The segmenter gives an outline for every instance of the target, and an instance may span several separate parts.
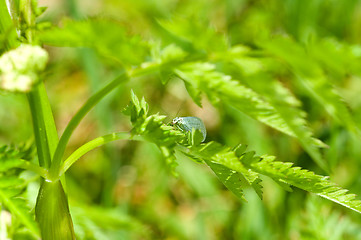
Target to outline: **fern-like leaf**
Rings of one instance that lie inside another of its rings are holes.
[[[233,193],[239,198],[244,201],[246,201],[243,192],[242,188],[243,189],[248,186],[247,185],[247,181],[242,175],[235,171],[233,171],[226,167],[220,164],[210,161],[205,160],[205,162],[212,170],[217,176],[222,183]]]
[[[278,182],[283,182],[294,186],[309,192],[314,193],[320,196],[358,212],[361,213],[361,200],[355,200],[355,195],[347,193],[349,190],[344,189],[329,181],[329,177],[325,176],[317,175],[314,173],[305,169],[301,169],[300,167],[293,167],[293,163],[274,161],[275,157],[271,156],[264,156],[260,158],[253,158],[254,161],[249,163],[249,167],[254,171],[270,177]]]
[[[316,60],[306,53],[305,49],[289,38],[275,38],[271,41],[269,41],[260,44],[267,52],[283,60],[291,67],[292,71],[295,75],[295,80],[300,84],[298,85],[303,86],[306,93],[317,102],[337,121],[355,134],[361,134],[355,123],[347,107],[335,88],[331,84],[329,79],[325,75],[323,70]],[[329,64],[328,67],[335,66]],[[339,71],[337,66],[335,71]],[[318,58],[317,55],[313,57]]]
[[[26,201],[19,196],[23,189],[17,189],[18,185],[13,185],[11,181],[8,182],[2,182],[2,184],[8,185],[4,188],[0,186],[0,200],[8,210],[22,222],[34,235],[38,237],[40,236],[38,227],[33,215],[31,213]]]
[[[140,136],[146,140],[157,144],[165,158],[170,160],[170,166],[174,168],[175,161],[174,150],[177,149],[192,159],[198,162],[207,164],[215,173],[223,184],[237,196],[245,201],[244,195],[242,190],[247,186],[251,186],[262,199],[262,190],[261,181],[259,174],[266,175],[274,180],[287,191],[292,191],[290,185],[294,186],[328,199],[353,210],[361,213],[361,201],[355,199],[355,194],[347,194],[348,190],[342,188],[328,180],[328,177],[317,175],[310,171],[297,167],[293,167],[293,163],[274,161],[275,157],[271,156],[256,156],[253,151],[246,152],[246,145],[240,145],[232,149],[219,143],[215,142],[202,143],[191,138],[198,138],[195,131],[189,132],[185,134],[176,130],[172,130],[172,127],[162,124],[164,117],[157,114],[148,116],[148,106],[144,99],[140,101],[132,91],[132,100],[124,112],[131,117],[133,128],[132,133],[136,136]]]
[[[280,131],[297,138],[306,150],[319,166],[328,171],[327,164],[322,157],[318,147],[324,145],[318,140],[312,137],[312,132],[307,128],[305,119],[297,112],[291,115],[288,114],[290,110],[286,111],[281,108],[276,108],[253,90],[244,86],[237,81],[228,76],[216,71],[214,65],[202,62],[185,64],[174,71],[179,77],[192,86],[205,92],[214,104],[221,102],[228,104],[235,107],[239,110],[252,117]]]
[[[257,173],[244,167],[244,166],[239,160],[238,154],[242,154],[239,151],[237,152],[228,147],[222,145],[216,142],[203,143],[205,144],[188,146],[184,148],[178,148],[189,157],[198,161],[202,161],[206,163],[215,173],[224,185],[236,195],[242,199],[244,199],[242,189],[247,186],[251,186],[259,196],[262,200],[262,186],[260,185],[261,181]]]
[[[34,236],[38,237],[40,236],[38,227],[35,221],[34,214],[31,213],[28,205],[24,198],[22,198],[22,193],[24,190],[25,185],[23,180],[17,176],[21,170],[17,169],[16,171],[12,168],[16,168],[23,163],[24,159],[30,159],[33,154],[33,149],[26,146],[22,146],[18,148],[4,145],[5,146],[0,147],[0,202],[15,216],[32,232]]]
[[[125,114],[130,116],[133,127],[132,132],[133,135],[140,135],[148,141],[156,144],[159,148],[168,166],[173,173],[176,174],[174,170],[177,165],[175,156],[174,155],[174,148],[179,141],[185,136],[181,132],[174,130],[173,127],[163,124],[163,120],[167,117],[157,114],[148,116],[148,112],[149,108],[147,103],[145,102],[144,98],[140,101],[132,90],[131,96],[132,94],[131,100],[129,104],[123,112]]]

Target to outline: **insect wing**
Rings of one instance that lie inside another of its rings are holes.
[[[199,130],[202,134],[203,136],[203,140],[201,141],[204,141],[206,137],[206,130],[205,126],[203,122],[200,118],[196,117],[183,117],[182,120],[183,120],[182,123],[183,123],[181,128],[185,130],[186,131],[192,131],[193,127],[195,130]]]

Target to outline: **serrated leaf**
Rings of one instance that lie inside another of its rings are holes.
[[[37,237],[40,237],[39,230],[34,218],[30,211],[29,207],[27,205],[26,201],[17,197],[14,197],[19,194],[19,190],[14,191],[0,188],[0,200],[12,214],[14,214],[31,232],[31,233]]]
[[[356,211],[361,213],[361,201],[355,200],[355,195],[351,194],[347,194],[347,190],[341,188],[328,180],[328,177],[320,176],[299,167],[292,167],[293,163],[276,162],[274,156],[264,156],[260,157],[256,156],[254,152],[244,152],[245,148],[241,145],[232,149],[215,142],[191,145],[185,139],[180,137],[181,132],[172,130],[172,127],[162,124],[163,116],[155,115],[145,116],[139,113],[146,108],[145,104],[140,104],[144,106],[137,110],[134,103],[127,107],[135,109],[137,119],[133,122],[134,132],[143,136],[149,141],[157,144],[160,148],[162,153],[169,162],[173,164],[175,160],[174,153],[175,145],[178,144],[177,149],[198,162],[204,162],[208,164],[226,187],[243,199],[242,187],[246,184],[252,186],[260,198],[262,198],[262,188],[260,174],[265,175],[273,179],[288,191],[292,191],[288,184],[321,196]],[[133,100],[133,102],[138,102],[136,95]]]
[[[202,107],[201,100],[201,91],[196,88],[192,87],[194,86],[188,83],[189,82],[184,82],[186,88],[188,93],[194,102],[200,107]]]
[[[221,101],[224,103],[232,106],[253,118],[278,130],[289,135],[297,138],[316,163],[325,170],[328,170],[328,165],[322,157],[317,145],[319,142],[312,137],[312,132],[307,128],[305,119],[297,114],[297,118],[293,118],[294,115],[290,116],[281,108],[277,108],[251,89],[244,86],[239,82],[224,74],[215,70],[215,66],[209,63],[196,62],[185,64],[174,71],[179,77],[192,86],[205,92],[211,101],[216,105]]]
[[[215,163],[210,161],[205,161],[205,162],[213,171],[217,176],[222,183],[233,193],[239,198],[244,201],[247,202],[244,196],[244,194],[242,190],[243,189],[247,186],[247,183],[244,178],[236,172],[231,170],[228,168],[220,164]]]
[[[348,190],[344,189],[329,181],[327,177],[319,175],[307,170],[303,169],[299,167],[292,167],[293,163],[285,162],[274,161],[274,157],[270,156],[264,156],[260,161],[251,163],[250,167],[254,171],[267,176],[271,178],[276,180],[276,182],[283,182],[294,186],[309,192],[314,193],[320,196],[358,212],[361,213],[361,201],[355,199],[355,194],[347,194]]]
[[[179,141],[184,137],[182,133],[173,129],[173,127],[165,125],[162,121],[167,117],[160,115],[156,114],[148,116],[149,107],[144,98],[140,101],[132,90],[131,97],[131,101],[123,112],[126,114],[131,116],[131,120],[133,127],[131,131],[133,135],[139,135],[143,137],[148,141],[154,143],[158,146],[165,161],[171,172],[175,175],[177,175],[175,172],[175,167],[177,166],[176,159],[174,155],[174,148]]]
[[[241,157],[244,153],[246,150],[248,146],[244,144],[240,144],[236,146],[233,148],[233,150],[235,153],[237,157]]]
[[[359,135],[360,132],[355,123],[353,118],[343,100],[332,85],[319,64],[311,56],[307,54],[304,48],[291,39],[279,37],[280,38],[275,38],[270,41],[260,43],[261,46],[269,53],[286,61],[286,63],[290,65],[295,75],[295,79],[303,88],[307,94],[317,102],[337,121],[346,127],[352,132]],[[316,57],[320,55],[316,53]]]
[[[248,165],[255,161],[259,160],[258,159],[254,157],[255,153],[254,151],[251,151],[247,152],[242,156],[241,157],[242,162]]]
[[[256,178],[251,184],[251,185],[255,191],[257,195],[258,195],[260,199],[263,199],[263,186],[261,185],[262,181],[261,178]]]
[[[13,161],[18,162],[20,158],[21,159],[29,160],[33,158],[35,153],[32,145],[28,146],[24,145],[17,146],[17,147],[10,145],[4,145],[0,147],[0,163],[2,163],[6,164],[5,162],[9,161]]]
[[[305,89],[305,92],[322,106],[328,114],[332,117],[340,124],[344,126],[351,132],[357,135],[361,136],[360,131],[355,123],[353,118],[349,110],[345,104],[345,102],[338,93],[336,89],[331,85],[329,81],[325,76],[313,77],[310,78],[299,76],[296,79],[301,86]]]
[[[164,63],[168,62],[167,63],[174,61],[179,61],[185,58],[188,54],[179,47],[174,44],[170,44],[161,50],[160,55],[160,62]]]
[[[228,175],[230,177],[232,172],[236,172],[239,174],[232,178],[232,182],[229,182],[230,185],[235,185],[236,177],[241,181],[254,189],[262,200],[262,186],[260,185],[261,181],[259,178],[258,174],[249,169],[245,168],[235,153],[228,147],[222,145],[216,142],[209,142],[209,143],[197,145],[193,145],[188,147],[188,151],[182,151],[192,158],[197,159],[201,159],[205,162],[209,162],[217,164],[224,166],[222,167],[214,166],[218,169],[223,171],[214,173],[224,175],[221,177]],[[233,189],[235,191],[237,190]]]
[[[21,169],[11,170],[12,168],[16,168],[21,165],[26,161],[24,159],[28,160],[34,157],[34,152],[32,146],[21,145],[16,147],[4,145],[0,147],[0,201],[3,205],[6,208],[10,211],[14,218],[15,218],[27,228],[28,228],[33,235],[40,238],[40,235],[37,223],[35,222],[34,215],[30,210],[26,202],[21,195],[24,191],[25,183],[23,179],[19,178],[19,173],[23,172]]]
[[[290,184],[289,184],[283,180],[279,179],[275,180],[277,179],[272,179],[274,180],[278,183],[276,184],[279,184],[284,190],[289,192],[293,192],[292,188],[291,188]]]

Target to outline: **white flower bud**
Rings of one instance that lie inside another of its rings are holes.
[[[3,74],[1,77],[0,87],[5,90],[13,92],[19,91],[20,92],[28,92],[31,88],[33,83],[33,79],[28,75],[18,74],[11,72],[9,73]]]
[[[0,72],[6,73],[7,72],[12,72],[14,69],[14,65],[9,55],[4,54],[4,55],[0,57]]]
[[[9,91],[16,91],[23,92],[30,91],[31,87],[38,81],[38,74],[45,69],[46,64],[48,59],[48,55],[46,51],[38,46],[34,46],[25,44],[20,46],[16,49],[7,52],[0,57],[0,88]]]

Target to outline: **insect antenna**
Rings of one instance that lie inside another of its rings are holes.
[[[167,124],[169,125],[173,125],[172,124],[173,119],[177,117],[177,115],[178,117],[181,110],[185,103],[185,101],[183,101],[183,102],[179,107],[176,113],[176,114],[171,117],[171,121]]]

